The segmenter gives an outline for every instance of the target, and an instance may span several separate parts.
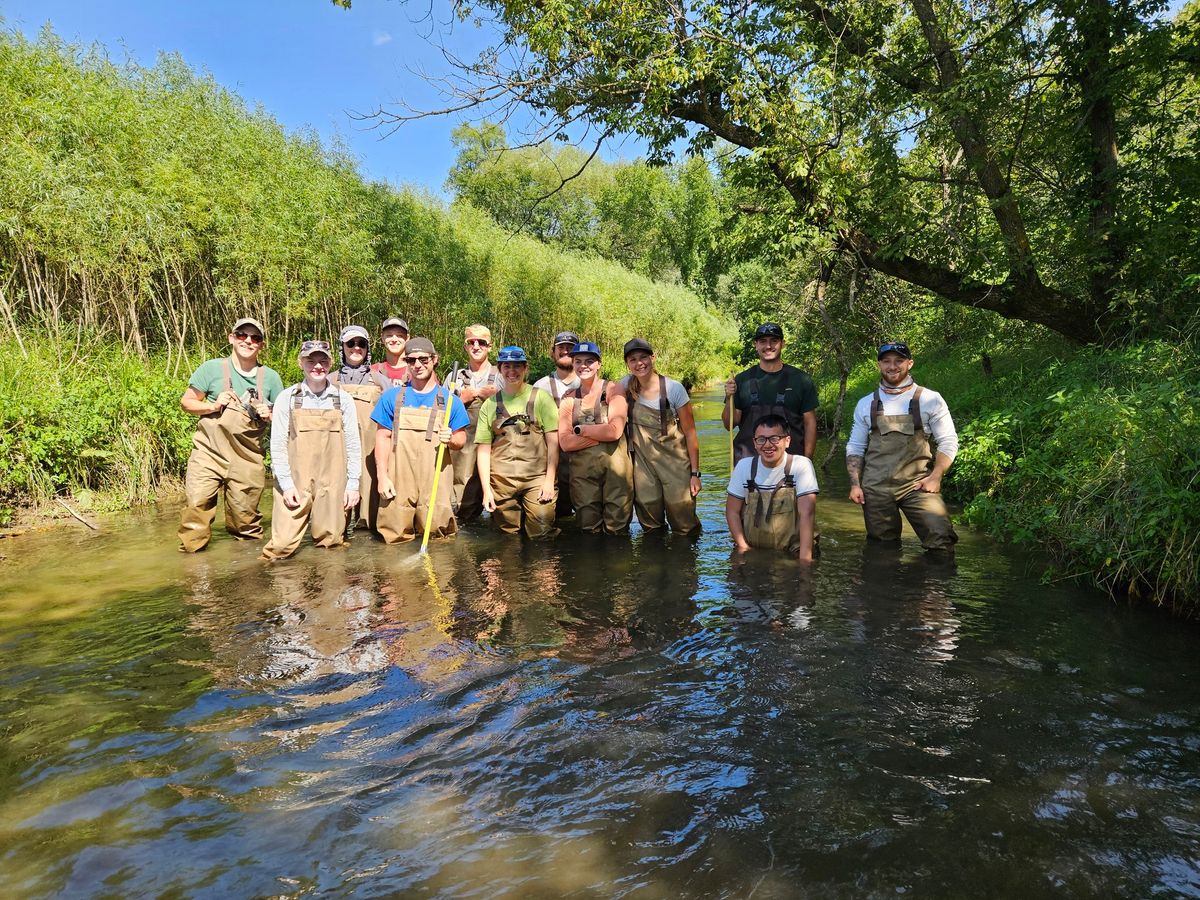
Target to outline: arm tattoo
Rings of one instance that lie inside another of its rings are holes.
[[[864,457],[859,455],[849,455],[846,460],[846,464],[851,486],[856,487],[860,486],[861,475],[864,463]]]

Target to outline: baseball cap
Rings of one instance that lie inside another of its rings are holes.
[[[400,327],[406,334],[410,334],[411,332],[407,322],[401,318],[397,317],[388,317],[382,324],[380,328],[381,332],[390,327]]]
[[[248,317],[238,318],[230,331],[234,333],[248,325],[252,326],[257,329],[264,338],[266,333],[264,328],[258,320]]]
[[[594,354],[597,358],[601,358],[600,348],[594,342],[588,341],[580,341],[575,343],[570,352],[571,356],[586,354]]]
[[[579,338],[575,333],[568,331],[563,331],[555,335],[552,343],[555,345],[567,343],[574,345],[579,342]]]
[[[323,354],[332,359],[332,354],[330,344],[322,340],[308,340],[302,343],[299,355],[301,359],[319,353]]]
[[[639,338],[634,338],[625,343],[623,350],[623,354],[626,359],[632,352],[642,351],[650,354],[654,354],[651,345],[643,339]]]
[[[497,363],[511,362],[516,363],[527,363],[528,361],[526,353],[522,347],[515,346],[506,346],[499,351],[497,359]]]
[[[773,338],[784,339],[784,333],[782,328],[779,324],[769,322],[761,325],[755,330],[754,337],[755,340],[771,337]]]
[[[878,350],[877,359],[881,359],[886,353],[893,352],[898,354],[902,357],[910,360],[914,358],[907,344],[903,342],[896,342],[887,342],[881,345]]]
[[[415,352],[423,352],[431,355],[435,355],[436,351],[433,344],[429,339],[422,337],[416,337],[408,340],[405,346],[404,353],[409,356]]]
[[[367,331],[364,327],[357,325],[347,325],[341,332],[339,336],[339,343],[344,343],[352,337],[360,337],[369,342],[370,339]]]

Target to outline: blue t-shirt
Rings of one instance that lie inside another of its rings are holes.
[[[440,392],[444,397],[446,389],[442,386],[422,393],[417,392],[411,385],[392,387],[385,391],[377,402],[371,416],[372,420],[382,427],[392,429],[394,421],[396,400],[400,390],[405,390],[403,405],[409,408],[428,408],[434,405],[436,394]],[[465,407],[457,395],[452,395],[451,400],[450,428],[452,432],[468,428],[471,422]]]

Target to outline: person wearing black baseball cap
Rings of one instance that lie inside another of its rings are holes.
[[[896,542],[900,541],[902,511],[926,550],[952,552],[957,536],[940,493],[941,478],[950,467],[958,449],[957,434],[948,406],[940,394],[917,385],[909,374],[915,363],[908,345],[893,340],[880,346],[876,357],[881,379],[877,388],[856,404],[846,448],[847,468],[850,479],[850,500],[862,506],[868,540]],[[931,452],[930,436],[936,445],[936,453]]]
[[[633,471],[625,436],[625,428],[628,414],[625,392],[616,384],[600,377],[601,350],[593,341],[579,341],[572,349],[574,369],[581,383],[560,406],[558,428],[560,448],[571,456],[570,487],[578,528],[589,533],[623,534],[627,532],[633,515]]]
[[[258,320],[246,317],[237,320],[228,334],[231,356],[204,362],[194,371],[180,400],[182,410],[198,417],[185,477],[185,499],[178,533],[183,551],[196,552],[206,547],[210,540],[219,495],[224,494],[226,530],[237,539],[257,540],[263,537],[262,519],[259,504],[266,482],[263,440],[272,415],[271,403],[284,391],[282,381],[277,372],[257,362],[265,343],[265,330]]]
[[[783,417],[788,423],[792,451],[801,453],[811,459],[815,450],[816,428],[817,389],[811,377],[805,372],[782,361],[782,353],[785,341],[782,326],[768,321],[755,330],[753,341],[758,364],[728,380],[725,385],[726,395],[733,398],[732,423],[728,403],[722,413],[722,421],[726,429],[739,426],[733,443],[735,462],[755,455],[753,429],[754,423],[763,416],[771,414]]]

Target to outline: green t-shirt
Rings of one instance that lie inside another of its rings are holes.
[[[249,377],[243,375],[229,357],[207,360],[198,367],[189,380],[189,386],[205,394],[205,399],[210,402],[214,401],[224,388],[224,363],[229,362],[231,387],[245,401],[247,391],[257,386],[257,373]],[[272,403],[284,389],[281,378],[273,369],[263,366],[263,388],[266,402]]]
[[[558,408],[549,392],[539,389],[534,408],[535,417],[540,427],[547,432],[557,431],[559,412]],[[490,444],[493,440],[493,426],[496,416],[496,398],[498,394],[486,400],[480,410],[475,438],[477,444]],[[517,396],[504,396],[505,406],[509,416],[525,414],[532,386],[526,384]]]
[[[814,410],[819,406],[816,385],[808,374],[786,363],[778,373],[766,373],[757,365],[737,375],[735,379],[737,386],[734,403],[737,409],[746,411],[752,404],[751,382],[756,380],[759,405],[773,406],[779,394],[783,395],[783,407],[790,412],[798,415]]]

